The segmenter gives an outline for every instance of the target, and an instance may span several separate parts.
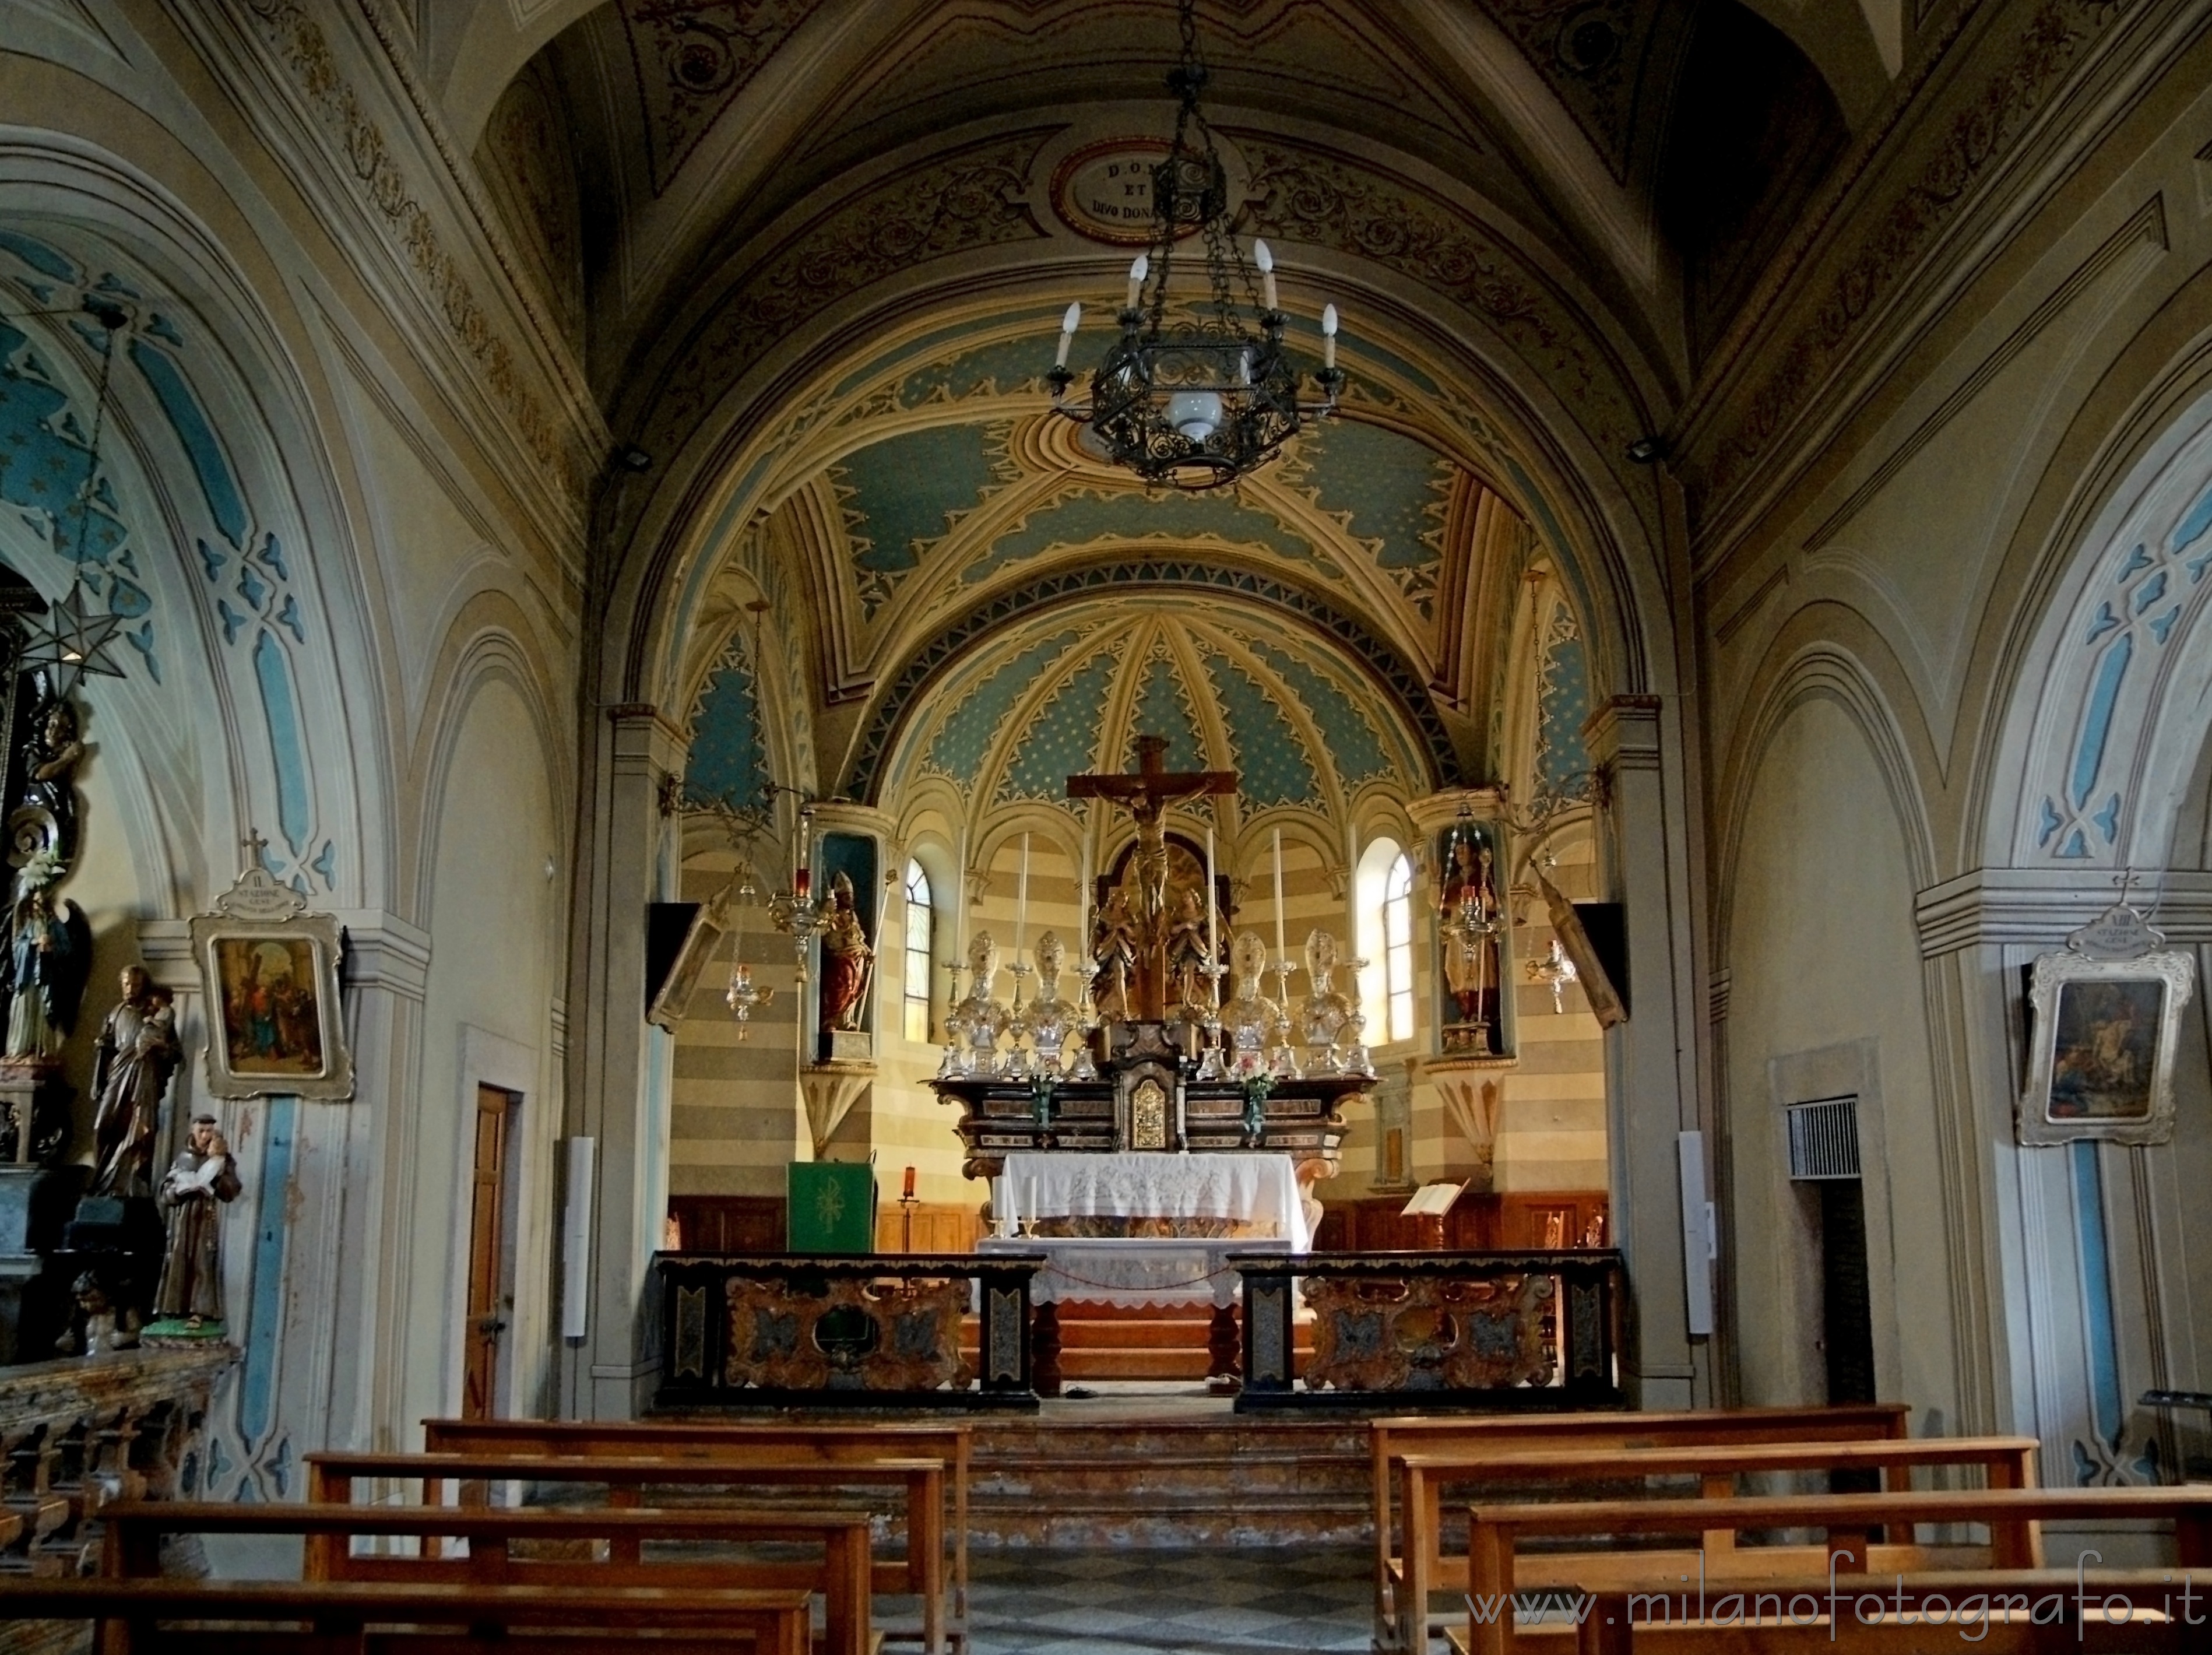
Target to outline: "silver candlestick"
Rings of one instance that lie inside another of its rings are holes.
[[[1288,977],[1300,968],[1284,955],[1269,970],[1277,979],[1276,1018],[1273,1031],[1274,1044],[1268,1059],[1269,1072],[1278,1079],[1299,1079],[1300,1070],[1291,1043],[1292,1027],[1290,1017]]]

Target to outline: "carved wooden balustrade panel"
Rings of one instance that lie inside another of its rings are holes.
[[[827,1281],[817,1292],[798,1287],[791,1280],[732,1278],[726,1285],[731,1336],[723,1374],[729,1385],[805,1390],[838,1388],[899,1391],[967,1387],[975,1375],[960,1357],[961,1322],[971,1294],[966,1278],[933,1281],[903,1279]]]
[[[1304,1297],[1315,1315],[1313,1348],[1302,1377],[1308,1388],[1358,1391],[1548,1386],[1557,1369],[1548,1326],[1557,1287],[1548,1275],[1520,1275],[1475,1280],[1426,1276],[1394,1281],[1358,1277],[1322,1277],[1304,1283]]]
[[[1521,1252],[1231,1255],[1230,1263],[1243,1276],[1245,1388],[1237,1402],[1239,1411],[1283,1406],[1387,1406],[1457,1402],[1497,1409],[1541,1410],[1626,1406],[1619,1360],[1625,1280],[1618,1251],[1571,1249]],[[1312,1351],[1298,1372],[1291,1325],[1301,1299],[1313,1314]]]
[[[660,1406],[811,1406],[815,1405],[1036,1406],[1030,1363],[1030,1280],[1041,1261],[949,1256],[721,1255],[660,1253]],[[978,1342],[972,1355],[963,1352],[963,1327],[972,1313]]]

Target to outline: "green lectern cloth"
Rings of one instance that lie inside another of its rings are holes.
[[[872,1166],[863,1163],[793,1162],[787,1165],[787,1246],[793,1252],[864,1254],[873,1250],[876,1190]]]

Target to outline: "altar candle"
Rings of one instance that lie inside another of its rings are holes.
[[[902,1199],[911,1200],[915,1197],[916,1181],[916,1169],[913,1165],[904,1167]]]
[[[1348,918],[1356,912],[1356,897],[1354,885],[1358,859],[1356,824],[1347,812],[1346,832],[1346,897]]]
[[[1030,834],[1025,831],[1022,838],[1018,889],[1018,901],[1013,948],[1013,956],[1016,961],[1021,960],[1025,934],[1030,853]]]
[[[1080,945],[1087,952],[1091,946],[1090,905],[1091,896],[1092,873],[1092,849],[1090,824],[1086,817],[1082,843],[1079,895],[1079,938]]]
[[[1280,828],[1275,828],[1273,836],[1273,890],[1278,964],[1287,961],[1280,837]]]
[[[968,882],[967,867],[968,848],[968,831],[964,824],[959,831],[955,873],[956,890],[954,936],[955,963],[965,964],[965,927]]]
[[[1213,825],[1209,822],[1206,837],[1206,888],[1208,957],[1209,966],[1218,966],[1219,959],[1218,940],[1218,907],[1215,861],[1215,840]],[[1210,977],[1212,1005],[1218,1011],[1219,1004],[1219,977],[1218,974]]]

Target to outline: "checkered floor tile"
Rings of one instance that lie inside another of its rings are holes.
[[[1241,1655],[1261,1651],[1366,1651],[1371,1640],[1371,1611],[1364,1551],[1133,1550],[972,1553],[971,1655]]]

